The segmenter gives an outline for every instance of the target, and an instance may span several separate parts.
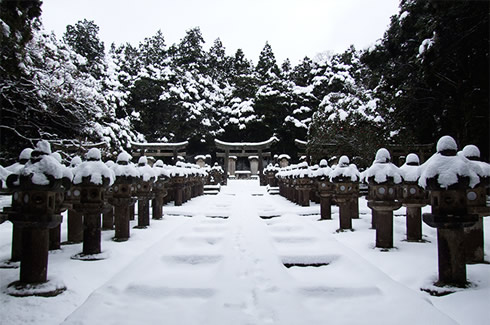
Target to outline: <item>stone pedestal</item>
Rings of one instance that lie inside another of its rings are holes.
[[[69,209],[67,216],[67,243],[81,243],[83,240],[83,214],[73,209]]]
[[[251,175],[258,175],[259,167],[259,160],[257,157],[253,156],[251,156],[250,158],[249,156],[250,166]]]
[[[228,171],[229,175],[233,176],[235,175],[236,167],[236,163],[237,157],[233,156],[229,156],[228,163]]]

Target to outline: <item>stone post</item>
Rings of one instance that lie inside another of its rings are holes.
[[[78,166],[74,171],[74,178],[73,183],[80,188],[81,193],[80,198],[80,203],[74,206],[76,210],[82,212],[84,221],[83,244],[82,252],[72,257],[73,259],[88,260],[96,260],[104,258],[99,255],[101,252],[101,215],[104,210],[105,204],[105,193],[108,186],[114,182],[113,173],[101,160],[101,152],[97,149],[92,147],[87,154],[87,160]]]
[[[467,283],[466,274],[464,235],[464,228],[474,225],[478,221],[479,215],[469,213],[467,195],[467,191],[479,183],[480,179],[466,159],[457,154],[457,146],[455,140],[448,136],[444,136],[437,142],[437,151],[424,166],[420,177],[419,184],[430,192],[431,213],[423,213],[423,221],[432,227],[437,228],[438,244],[438,262],[439,278],[435,285],[442,286],[448,285],[459,287],[465,287]],[[445,177],[438,177],[443,173]]]
[[[375,161],[371,167],[366,172],[366,177],[369,185],[368,202],[368,207],[375,211],[376,241],[376,247],[384,249],[393,248],[393,211],[401,208],[401,203],[397,199],[398,184],[400,184],[402,180],[399,169],[394,165],[390,163],[390,156],[389,151],[383,148],[378,150]]]

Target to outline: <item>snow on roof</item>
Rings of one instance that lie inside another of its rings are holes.
[[[257,160],[260,158],[258,156],[254,155],[251,156],[250,157],[249,155],[248,160],[252,160],[253,159]]]
[[[271,144],[274,142],[275,142],[279,141],[277,137],[273,136],[267,140],[260,142],[227,142],[216,139],[215,138],[215,143],[218,144],[228,146],[258,146]]]
[[[205,160],[206,160],[206,156],[204,155],[197,155],[197,157],[196,155],[194,159],[196,160],[196,161],[200,159]]]
[[[292,158],[288,155],[286,154],[282,154],[277,157],[278,160],[285,159],[289,160]]]
[[[188,141],[182,141],[184,142],[172,143],[162,143],[164,142],[158,143],[145,143],[131,142],[132,147],[133,146],[140,147],[177,147],[186,146],[188,145]]]
[[[320,167],[328,167],[328,163],[326,159],[322,159],[319,164]]]

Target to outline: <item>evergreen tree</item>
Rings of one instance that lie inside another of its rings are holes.
[[[66,31],[63,36],[64,41],[73,48],[73,50],[84,58],[84,60],[78,60],[78,68],[82,71],[91,73],[95,78],[100,79],[105,70],[104,61],[105,55],[103,42],[99,40],[98,31],[99,33],[99,28],[94,21],[85,20],[78,21],[75,25],[69,25],[66,27]]]

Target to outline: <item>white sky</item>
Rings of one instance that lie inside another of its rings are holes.
[[[68,25],[83,19],[93,20],[100,28],[99,37],[104,41],[107,49],[113,41],[118,45],[127,41],[136,45],[146,37],[150,37],[161,29],[168,46],[180,41],[188,29],[199,26],[205,41],[205,49],[209,48],[216,38],[220,38],[229,55],[233,55],[238,48],[242,48],[247,58],[256,61],[267,40],[271,46],[279,65],[288,57],[294,66],[306,55],[313,59],[318,53],[327,51],[342,52],[352,43],[358,48],[368,47],[381,37],[389,24],[390,17],[398,11],[398,0],[44,0],[42,18],[45,28],[49,31],[53,30],[60,38]]]

